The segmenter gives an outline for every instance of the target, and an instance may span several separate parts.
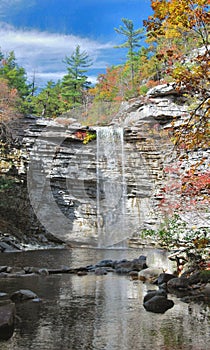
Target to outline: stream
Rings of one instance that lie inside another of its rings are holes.
[[[29,289],[33,291],[41,298],[41,302],[28,301],[17,305],[17,320],[14,335],[9,341],[0,343],[0,350],[131,350],[209,350],[210,338],[209,326],[210,324],[209,309],[207,305],[182,302],[171,294],[170,299],[174,300],[175,306],[164,314],[156,314],[146,311],[143,306],[143,298],[149,289],[155,289],[154,285],[131,280],[127,275],[118,275],[112,272],[102,276],[97,276],[93,273],[85,276],[78,276],[74,274],[62,274],[43,276],[30,276],[0,279],[0,291],[11,293],[20,289]],[[20,267],[28,266],[52,268],[57,268],[62,266],[79,267],[94,264],[103,259],[133,259],[143,255],[147,255],[147,263],[149,267],[162,267],[169,272],[173,272],[173,267],[168,259],[166,251],[150,249],[77,249],[72,250],[62,249],[54,249],[13,253],[5,253],[0,255],[1,265],[16,266]]]

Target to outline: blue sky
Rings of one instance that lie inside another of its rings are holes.
[[[0,45],[1,49],[5,54],[14,49],[18,63],[26,69],[29,80],[35,75],[37,84],[43,86],[50,80],[56,81],[61,78],[66,72],[65,64],[61,61],[66,57],[71,55],[77,45],[81,45],[81,51],[85,50],[93,61],[93,65],[88,72],[89,78],[94,83],[98,74],[105,72],[106,67],[115,64],[119,64],[124,62],[126,53],[121,49],[114,49],[113,47],[123,42],[123,38],[114,31],[114,27],[118,27],[122,24],[121,19],[124,17],[133,20],[135,29],[143,27],[142,21],[148,17],[151,13],[150,0],[0,0]]]

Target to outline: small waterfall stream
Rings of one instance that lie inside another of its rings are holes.
[[[126,209],[126,199],[127,195],[125,173],[125,156],[124,147],[123,128],[119,127],[101,127],[97,128],[97,215],[98,237],[99,247],[107,247],[121,242],[127,238]]]

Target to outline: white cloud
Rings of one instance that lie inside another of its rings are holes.
[[[65,56],[70,56],[74,51],[76,46],[80,45],[82,52],[83,50],[88,53],[89,57],[93,59],[93,65],[91,69],[107,68],[108,62],[102,58],[106,56],[106,52],[113,48],[114,44],[109,42],[104,44],[87,38],[83,38],[73,35],[67,35],[45,32],[41,32],[37,30],[25,30],[15,29],[14,27],[4,23],[0,23],[1,50],[5,53],[14,50],[18,63],[26,69],[28,76],[32,76],[34,71],[39,78],[47,81],[60,79],[66,72],[65,64],[62,62]]]

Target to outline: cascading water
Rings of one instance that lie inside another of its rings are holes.
[[[119,127],[113,127],[101,127],[97,128],[97,215],[98,237],[99,247],[108,247],[123,241],[127,238],[126,209],[126,198],[127,196],[125,174],[125,156],[124,147],[123,128]]]

